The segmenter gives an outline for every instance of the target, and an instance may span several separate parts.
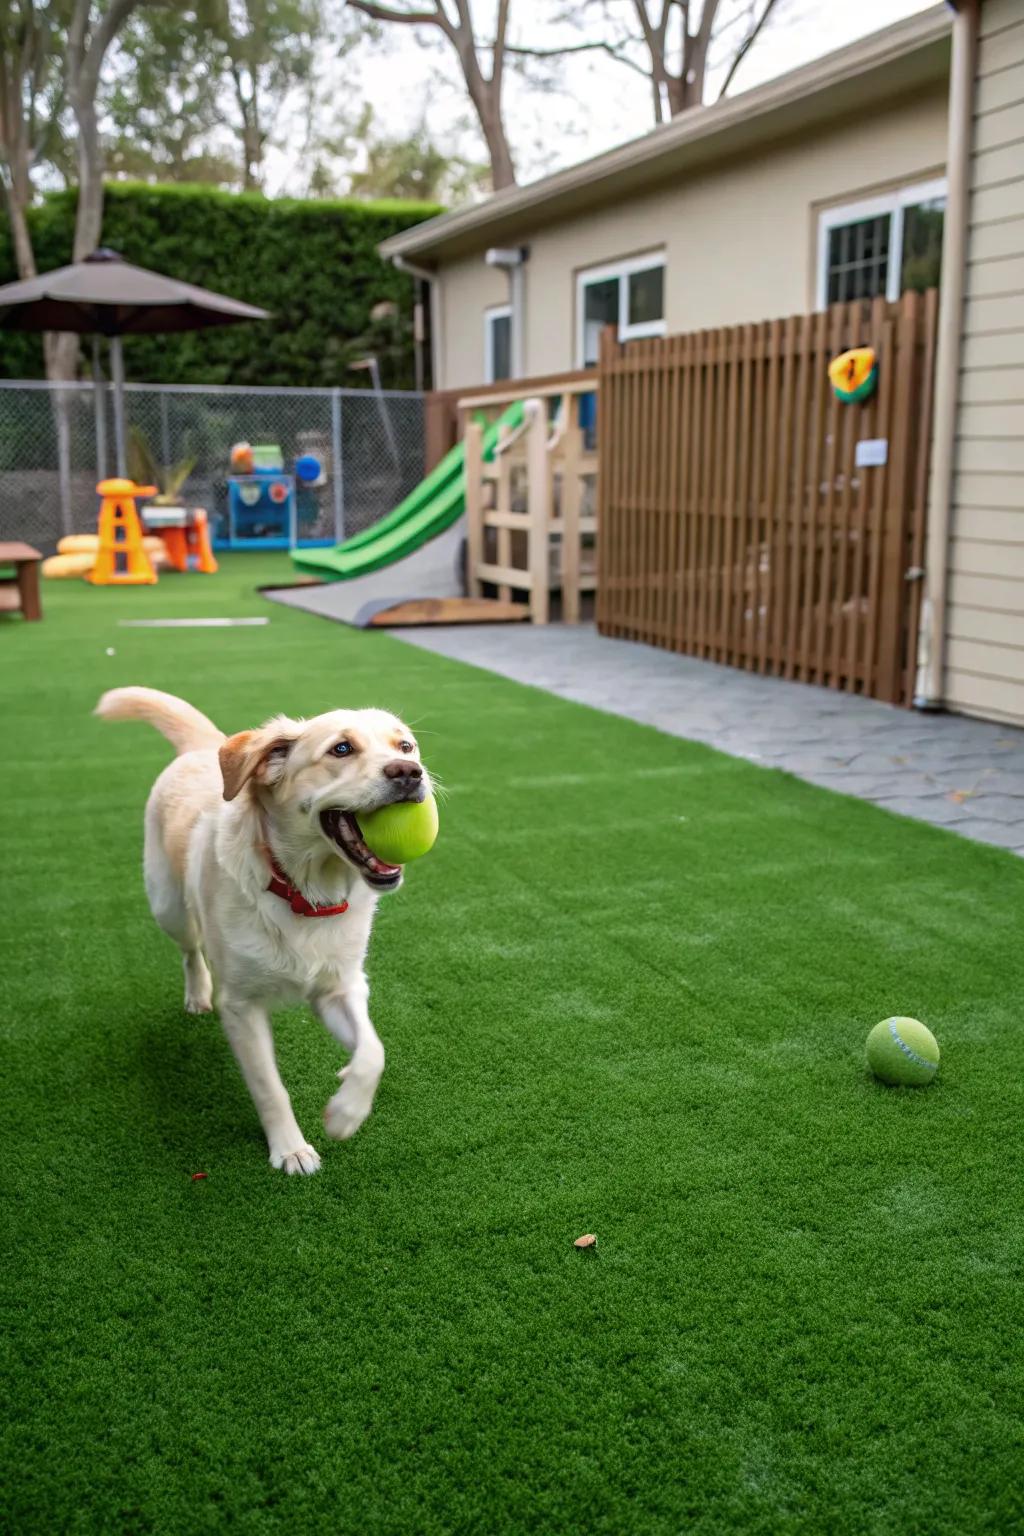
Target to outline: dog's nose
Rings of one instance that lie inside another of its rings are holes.
[[[420,781],[423,777],[423,769],[421,765],[407,758],[393,760],[385,765],[383,772],[386,777],[392,780],[399,780]]]

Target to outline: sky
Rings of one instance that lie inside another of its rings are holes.
[[[646,133],[654,123],[649,88],[639,75],[601,54],[589,54],[564,61],[557,69],[555,89],[541,90],[514,76],[507,83],[506,124],[522,183],[531,180]],[[434,138],[446,149],[483,159],[482,145],[471,118],[453,50],[442,38],[425,47],[411,27],[385,26],[381,42],[365,45],[339,65],[338,91],[355,93],[373,105],[378,130],[392,137],[412,132],[424,120]],[[781,16],[766,27],[733,80],[731,96],[930,6],[934,0],[781,0]],[[552,0],[513,0],[513,40],[526,44],[577,41],[587,33],[551,24]],[[294,190],[295,144],[286,142],[271,154],[268,169],[273,192]],[[709,79],[709,101],[718,96],[714,71]],[[485,0],[476,0],[481,16],[487,11]]]

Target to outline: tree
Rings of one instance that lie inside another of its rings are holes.
[[[54,152],[65,101],[65,78],[62,63],[62,35],[56,7],[36,5],[22,0],[0,0],[0,173],[19,277],[26,279],[36,275],[36,264],[26,212],[34,199],[33,174],[49,152]]]
[[[298,84],[309,79],[314,63],[316,46],[321,33],[321,9],[316,0],[205,0],[198,10],[200,23],[208,26],[233,98],[237,118],[234,126],[240,145],[243,189],[261,189],[270,125],[287,94]]]
[[[91,253],[99,243],[103,201],[103,157],[97,109],[101,72],[112,44],[141,0],[109,0],[98,6],[91,0],[56,0],[40,5],[33,0],[2,0],[0,7],[0,147],[5,198],[21,277],[35,276],[36,266],[26,215],[34,195],[33,172],[47,147],[53,154],[67,108],[74,122],[76,175],[78,195],[72,257],[76,261]],[[78,355],[77,337],[49,336],[45,343],[48,376],[57,379],[73,377]]]
[[[497,0],[493,34],[489,41],[478,38],[474,27],[471,0],[426,0],[425,5],[411,0],[411,7],[401,3],[390,5],[380,4],[373,0],[349,0],[350,6],[374,22],[398,24],[431,31],[446,38],[456,52],[466,89],[479,122],[490,160],[492,188],[496,191],[516,184],[516,174],[502,111],[502,93],[509,50],[509,24],[511,0]]]
[[[487,176],[487,167],[460,156],[446,154],[432,138],[423,119],[410,137],[390,137],[374,133],[372,108],[366,107],[354,135],[365,147],[365,163],[362,169],[348,173],[350,195],[371,199],[395,199],[433,203],[450,203],[466,201],[478,193]]]
[[[515,48],[515,54],[537,57],[559,56],[597,49],[646,76],[650,83],[656,124],[704,104],[709,70],[716,63],[725,70],[718,92],[719,99],[727,93],[736,73],[770,19],[781,7],[779,0],[596,0],[606,35],[557,49]],[[574,6],[560,18],[581,25],[579,9]]]
[[[233,187],[239,178],[235,158],[212,141],[224,118],[223,58],[210,28],[194,12],[186,15],[166,7],[152,7],[134,14],[120,37],[112,61],[111,79],[102,96],[102,110],[107,127],[109,168],[113,175],[142,180],[178,182],[197,181]]]

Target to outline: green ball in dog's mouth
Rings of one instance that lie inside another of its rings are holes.
[[[357,820],[364,842],[378,859],[388,864],[401,865],[423,856],[430,851],[437,837],[439,822],[436,802],[432,794],[420,803],[402,802],[386,806],[370,813],[358,813]]]

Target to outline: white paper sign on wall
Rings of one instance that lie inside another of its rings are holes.
[[[855,464],[857,468],[883,466],[887,463],[888,451],[888,439],[865,439],[857,442],[855,448]]]

